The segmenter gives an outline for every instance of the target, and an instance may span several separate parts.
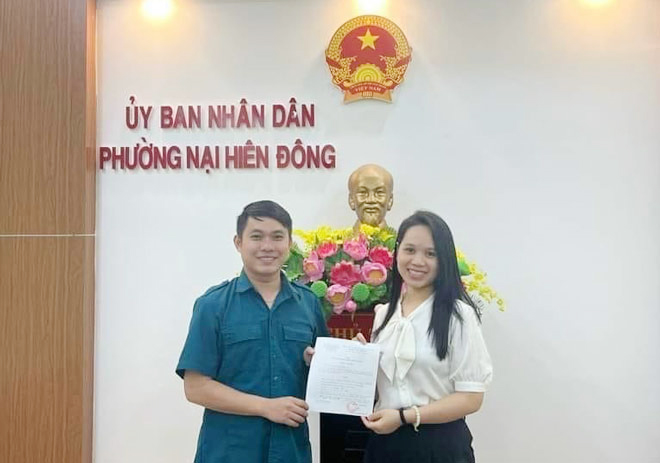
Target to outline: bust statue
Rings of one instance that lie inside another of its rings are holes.
[[[384,217],[393,205],[393,177],[387,170],[377,164],[366,164],[355,170],[350,176],[348,182],[349,194],[348,198],[349,206],[357,213],[357,219],[353,228],[357,230],[362,223],[383,228],[388,227]]]

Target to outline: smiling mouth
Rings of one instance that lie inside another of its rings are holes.
[[[407,269],[409,275],[414,278],[423,278],[426,274],[428,272],[419,270]]]

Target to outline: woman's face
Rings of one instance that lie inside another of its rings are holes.
[[[432,290],[434,280],[437,274],[437,258],[434,244],[430,229],[424,225],[416,225],[409,228],[405,233],[399,246],[397,257],[397,268],[408,288],[416,290]]]

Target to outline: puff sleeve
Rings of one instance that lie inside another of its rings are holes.
[[[458,300],[457,307],[463,320],[459,320],[456,316],[452,317],[450,329],[450,343],[448,352],[450,380],[456,392],[485,392],[488,385],[492,379],[493,371],[492,362],[483,337],[479,320],[472,307]]]

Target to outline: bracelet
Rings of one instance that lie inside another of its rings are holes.
[[[421,414],[419,409],[418,406],[414,405],[411,407],[414,409],[416,418],[415,421],[415,423],[413,425],[415,432],[418,432],[418,428],[421,422]]]
[[[404,412],[404,408],[400,408],[399,410],[399,414],[401,422],[403,425],[407,424],[406,420],[405,419]]]

